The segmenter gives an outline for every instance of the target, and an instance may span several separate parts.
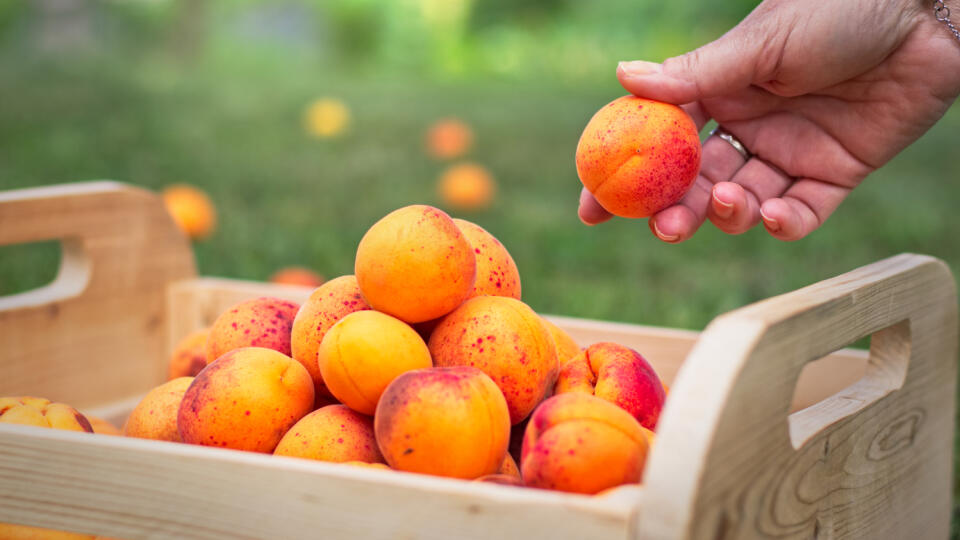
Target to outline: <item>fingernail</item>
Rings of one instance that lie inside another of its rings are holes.
[[[658,227],[654,219],[653,224],[654,233],[657,237],[666,242],[674,242],[679,239],[679,235],[667,235],[663,233]]]
[[[780,225],[778,221],[764,214],[763,210],[761,208],[760,212],[761,216],[766,228],[771,232],[778,232],[780,229]]]
[[[662,71],[662,65],[657,63],[644,61],[621,61],[618,65],[618,70],[626,76],[635,77],[641,77],[663,72]]]
[[[731,216],[733,212],[734,205],[731,203],[727,203],[723,201],[714,193],[712,196],[713,201],[716,203],[714,209],[717,215],[722,218],[727,218]]]

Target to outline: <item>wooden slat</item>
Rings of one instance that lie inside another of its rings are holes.
[[[0,424],[0,522],[12,522],[127,538],[176,539],[333,539],[384,538],[419,539],[496,538],[524,540],[566,538],[627,538],[636,496],[599,498],[410,474],[181,444],[87,434]]]

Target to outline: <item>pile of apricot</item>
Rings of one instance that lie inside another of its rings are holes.
[[[303,305],[269,296],[247,300],[225,310],[208,329],[186,336],[171,356],[168,381],[148,393],[128,417],[123,432],[130,436],[482,481],[591,494],[624,484],[639,482],[666,391],[650,364],[638,352],[614,343],[596,343],[582,350],[572,337],[522,302],[518,267],[501,242],[477,224],[453,218],[435,207],[416,205],[398,209],[374,224],[361,240],[356,253],[355,274],[337,277],[316,288]],[[67,406],[29,398],[0,399],[0,420],[88,431],[94,430],[83,415]]]

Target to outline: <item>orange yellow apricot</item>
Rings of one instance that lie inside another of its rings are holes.
[[[423,322],[445,315],[461,304],[472,291],[476,276],[476,262],[473,249],[465,236],[447,214],[433,206],[411,205],[391,212],[372,226],[362,238],[357,250],[355,265],[355,273],[363,296],[373,308],[409,323]]]
[[[373,418],[358,413],[343,405],[330,405],[316,410],[303,417],[286,432],[274,451],[274,455],[280,455],[332,462],[384,462],[374,436]]]
[[[474,287],[469,297],[484,295],[511,297],[520,300],[521,296],[521,282],[518,268],[513,258],[500,241],[483,228],[471,222],[456,218],[452,220],[466,237],[474,251],[476,262],[476,278]]]
[[[447,367],[409,371],[396,378],[386,389],[378,405],[374,421],[377,441],[388,464],[396,470],[467,479],[473,479],[496,472],[503,463],[510,435],[510,420],[506,402],[501,392],[489,377],[477,369],[468,367]]]
[[[152,389],[138,404],[129,415],[124,426],[124,435],[131,437],[177,442],[182,442],[177,427],[177,419],[180,405],[186,391],[193,381],[195,377],[179,377]]]
[[[289,356],[291,352],[291,331],[294,319],[300,306],[294,302],[272,297],[262,297],[241,302],[222,313],[211,326],[206,345],[206,356],[208,365],[226,352],[243,347],[260,347],[272,349]]]

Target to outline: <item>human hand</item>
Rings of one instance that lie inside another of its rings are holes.
[[[700,174],[683,200],[649,218],[650,230],[665,242],[680,242],[692,236],[706,218],[726,233],[742,234],[762,220],[769,233],[780,240],[799,240],[820,226],[859,182],[926,132],[943,115],[960,92],[960,43],[934,15],[931,1],[914,0],[765,0],[743,21],[719,39],[692,52],[657,64],[643,61],[621,63],[616,73],[623,87],[636,95],[681,105],[701,128],[712,117],[753,154],[748,161],[727,142],[711,136],[704,143]],[[586,224],[597,224],[611,217],[585,189],[581,194],[579,215]]]

